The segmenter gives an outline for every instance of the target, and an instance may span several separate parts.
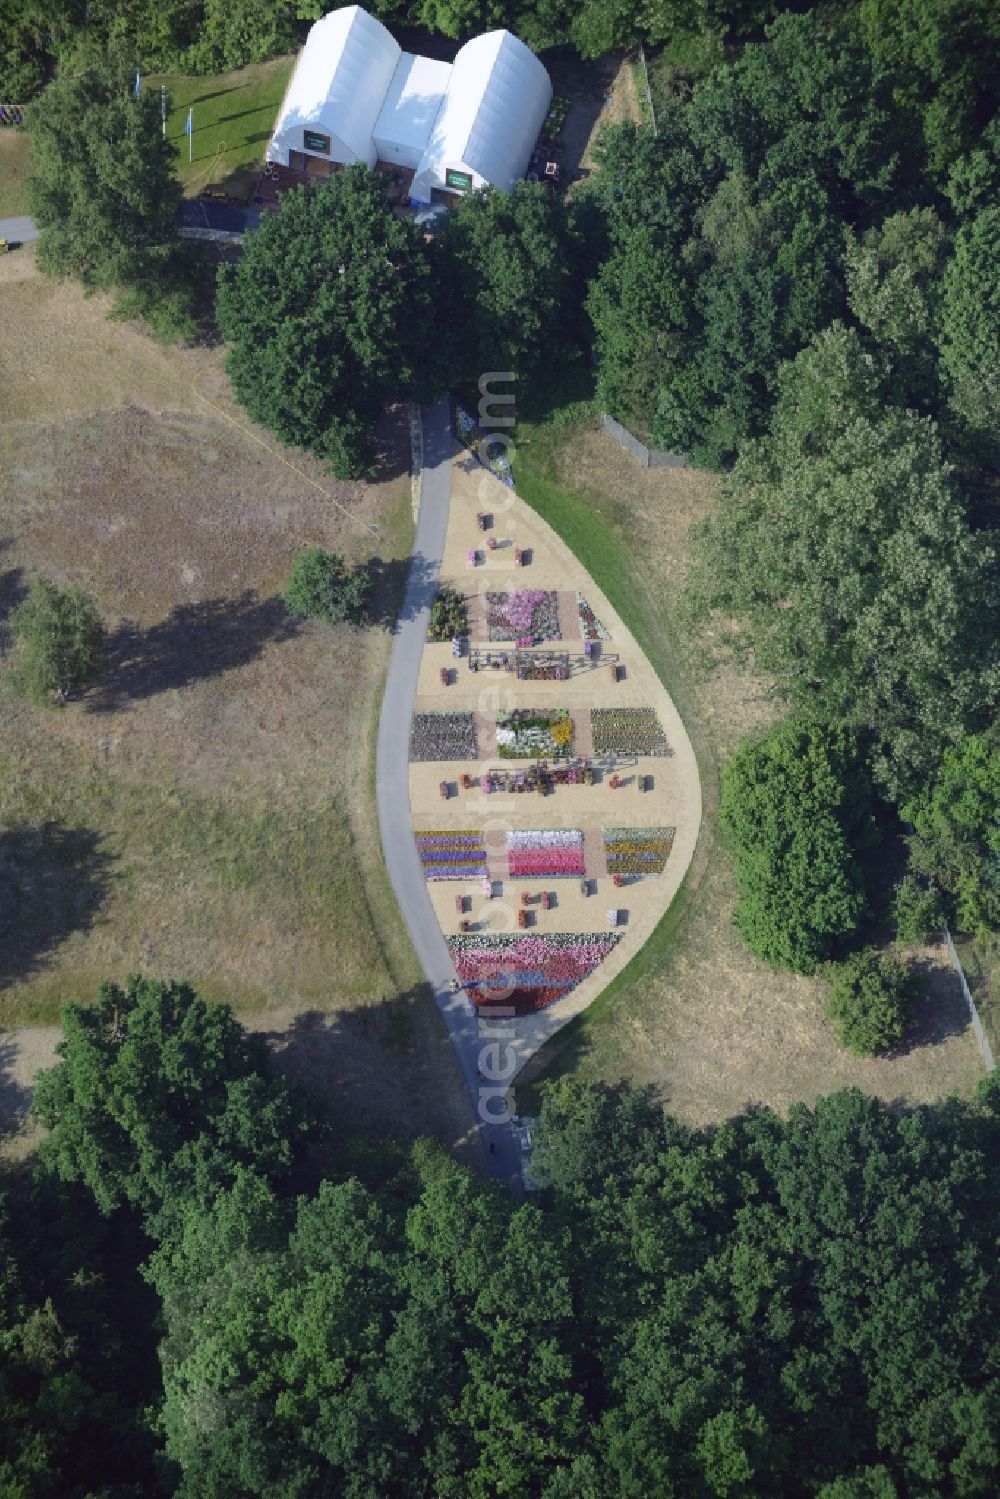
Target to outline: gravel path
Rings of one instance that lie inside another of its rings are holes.
[[[505,1059],[490,1034],[480,1034],[479,1023],[464,992],[452,992],[450,986],[457,977],[443,933],[433,909],[415,846],[409,804],[409,731],[429,616],[444,548],[451,497],[450,459],[453,445],[447,401],[423,412],[424,454],[421,507],[413,548],[413,561],[395,634],[385,688],[376,748],[376,791],[379,825],[388,872],[403,917],[451,1039],[479,1129],[488,1168],[493,1176],[508,1181],[513,1191],[521,1193],[520,1152],[509,1125],[483,1123],[483,1113],[497,1110],[501,1085],[482,1080],[478,1070],[502,1069]]]

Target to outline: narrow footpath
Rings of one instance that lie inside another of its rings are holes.
[[[490,1174],[507,1182],[515,1193],[522,1193],[519,1147],[509,1124],[483,1123],[479,1106],[497,1086],[479,1077],[480,1068],[492,1065],[483,1050],[490,1046],[466,993],[451,991],[458,977],[428,893],[413,834],[409,800],[409,749],[410,727],[422,656],[445,543],[451,496],[450,460],[453,450],[449,404],[446,400],[423,412],[424,454],[421,501],[409,578],[394,637],[381,712],[376,749],[376,794],[379,825],[389,877],[410,937],[448,1031],[469,1096]]]

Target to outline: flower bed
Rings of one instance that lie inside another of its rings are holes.
[[[467,604],[464,596],[454,590],[446,589],[438,592],[431,609],[429,621],[428,637],[431,642],[443,642],[468,633]]]
[[[669,855],[676,830],[670,827],[603,828],[602,832],[609,876],[661,874]]]
[[[521,1014],[539,1010],[567,995],[602,963],[620,939],[618,933],[506,934],[469,934],[449,938],[449,946],[459,977],[475,1005],[487,1007],[492,1005]]]
[[[650,708],[603,708],[590,710],[594,754],[619,754],[637,756],[661,756],[669,752],[665,734],[655,711]]]
[[[476,760],[478,756],[475,716],[472,712],[415,713],[412,722],[410,744],[410,760],[415,761],[458,760]]]
[[[581,877],[585,874],[583,836],[580,830],[553,829],[524,831],[512,830],[507,833],[508,872],[511,878],[548,878]]]
[[[551,710],[514,710],[497,713],[497,753],[502,758],[567,758],[573,751],[573,721],[566,709]]]
[[[554,590],[516,590],[510,593],[486,592],[488,636],[490,641],[523,640],[557,640],[561,638],[559,618],[558,595]]]
[[[591,641],[612,639],[610,633],[596,617],[583,595],[577,592],[576,597],[582,639]]]
[[[456,402],[455,411],[455,432],[460,441],[471,450],[490,472],[509,488],[514,487],[510,461],[505,448],[490,440],[496,434],[483,431],[474,416],[464,407]]]
[[[417,849],[425,876],[429,880],[476,879],[485,877],[487,872],[486,855],[482,834],[475,831],[434,831],[416,833]]]

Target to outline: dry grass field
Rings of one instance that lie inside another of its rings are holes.
[[[736,893],[730,865],[717,837],[718,768],[742,736],[766,725],[783,712],[769,682],[716,663],[709,632],[692,641],[675,624],[675,605],[687,575],[689,526],[712,509],[713,478],[697,472],[641,469],[603,431],[524,429],[517,472],[520,490],[572,545],[623,614],[661,674],[682,714],[699,756],[705,802],[703,829],[690,874],[668,917],[639,960],[525,1072],[525,1082],[569,1069],[588,1079],[627,1080],[649,1088],[676,1114],[696,1124],[720,1120],[757,1101],[784,1110],[791,1102],[852,1085],[890,1101],[920,1101],[971,1090],[983,1071],[944,950],[927,949],[911,954],[925,981],[926,1002],[920,1024],[903,1054],[882,1060],[856,1060],[840,1049],[824,1016],[825,984],[768,969],[747,951],[731,923]]]
[[[34,572],[83,585],[97,600],[110,631],[111,670],[94,692],[62,709],[37,708],[11,697],[0,670],[0,1031],[23,1031],[25,1053],[46,1052],[61,1000],[91,997],[99,980],[138,971],[189,979],[207,998],[224,1000],[273,1036],[284,1063],[322,1085],[336,1115],[373,1130],[431,1132],[453,1142],[466,1126],[466,1111],[436,1011],[418,986],[419,973],[384,874],[374,815],[372,750],[392,613],[412,534],[405,421],[386,423],[384,477],[372,484],[334,485],[301,455],[289,455],[330,489],[330,499],[197,399],[191,383],[236,417],[217,351],[161,349],[136,327],[106,321],[107,301],[38,277],[29,251],[0,263],[0,364],[0,624]],[[363,630],[296,627],[277,597],[295,554],[313,542],[376,565],[379,621]],[[16,1102],[31,1074],[8,1035],[6,1070]]]

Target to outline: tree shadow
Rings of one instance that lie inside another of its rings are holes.
[[[14,1072],[18,1049],[16,1037],[9,1035],[0,1038],[0,1137],[15,1133],[21,1126],[31,1100],[32,1090],[17,1081]]]
[[[411,557],[396,559],[370,558],[364,566],[369,579],[369,590],[362,612],[361,622],[369,626],[393,630],[398,623],[410,619],[432,603],[437,589],[438,568],[421,553],[416,553]]]
[[[9,616],[13,610],[26,596],[28,591],[23,571],[20,567],[0,570],[0,649],[6,649],[10,644]],[[0,556],[11,548],[13,541],[9,538],[0,538]]]
[[[359,1135],[374,1139],[394,1136],[409,1139],[426,1132],[435,1112],[433,1099],[413,1105],[428,1069],[436,1076],[454,1071],[457,1087],[461,1087],[448,1034],[438,1017],[427,985],[415,985],[381,1004],[330,1015],[312,1009],[295,1017],[288,1029],[260,1031],[271,1048],[274,1070],[321,1100],[330,1126],[328,1147],[319,1147],[318,1154],[336,1159]],[[439,1120],[446,1129],[447,1109]],[[448,1139],[450,1146],[462,1143]],[[428,1036],[433,1037],[429,1054]]]
[[[893,1060],[905,1057],[923,1048],[939,1045],[952,1036],[960,1035],[970,1028],[971,1020],[962,992],[958,976],[950,965],[945,966],[925,956],[909,961],[908,968],[919,991],[903,1041],[887,1055]]]
[[[9,828],[0,833],[0,988],[26,978],[41,968],[50,954],[72,933],[89,931],[106,896],[114,858],[102,846],[102,834],[90,828],[71,828],[53,822],[40,825]]]
[[[120,710],[128,704],[236,669],[258,657],[270,642],[282,643],[298,633],[300,623],[291,617],[280,597],[259,600],[251,590],[234,599],[215,598],[199,603],[176,606],[165,619],[145,631],[127,622],[114,633],[107,646],[107,676],[88,694],[87,707],[93,714]]]

